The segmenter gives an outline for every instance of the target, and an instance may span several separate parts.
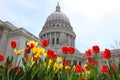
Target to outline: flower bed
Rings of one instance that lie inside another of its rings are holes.
[[[120,64],[116,65],[110,60],[111,56],[111,53],[109,49],[105,49],[102,54],[101,54],[103,58],[107,60],[107,64],[101,65],[99,68],[98,56],[100,49],[98,45],[91,47],[93,48],[86,51],[85,50],[85,54],[88,59],[88,63],[87,61],[82,68],[82,66],[78,64],[74,65],[75,64],[70,64],[68,60],[67,61],[65,57],[62,59],[61,57],[57,57],[57,56],[54,50],[48,49],[47,47],[49,44],[50,43],[46,40],[44,40],[40,42],[41,47],[38,47],[38,42],[34,41],[29,41],[26,43],[26,47],[25,50],[21,49],[20,50],[16,50],[17,43],[16,41],[12,41],[10,42],[10,46],[13,51],[17,57],[22,54],[24,53],[25,55],[26,56],[22,58],[22,62],[23,64],[21,67],[16,59],[16,61],[17,62],[13,63],[13,57],[7,57],[6,62],[0,65],[0,80],[120,80]],[[70,54],[71,56],[75,53],[75,49],[72,47],[64,46],[61,50],[64,55],[67,56],[67,54]],[[0,55],[0,62],[2,63],[4,59],[4,55]]]

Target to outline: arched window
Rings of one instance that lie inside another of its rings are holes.
[[[59,38],[57,38],[57,44],[59,44]]]
[[[54,37],[52,40],[52,44],[54,44]]]

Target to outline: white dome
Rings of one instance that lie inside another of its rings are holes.
[[[64,14],[61,12],[54,12],[50,15],[49,15],[46,21],[47,24],[47,22],[56,21],[63,21],[69,23],[70,23],[68,17]]]
[[[46,21],[46,23],[52,22],[55,21],[61,21],[67,23],[71,24],[70,23],[68,17],[63,13],[60,11],[60,8],[59,3],[56,8],[56,11],[49,15]]]

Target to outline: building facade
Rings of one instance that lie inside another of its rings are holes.
[[[0,21],[0,54],[6,55],[5,56],[5,57],[9,56],[13,56],[14,57],[13,64],[15,62],[16,58],[15,52],[14,54],[11,48],[10,50],[10,45],[9,47],[10,41],[15,40],[17,43],[17,48],[15,49],[24,49],[25,47],[25,45],[26,41],[31,40],[36,40],[36,41],[40,39],[38,38],[23,28],[18,28],[13,25],[9,22],[6,22]],[[18,57],[19,59],[17,60],[21,60],[21,58],[25,55],[23,54]]]

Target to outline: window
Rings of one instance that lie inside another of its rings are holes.
[[[57,38],[57,44],[59,44],[59,38]]]
[[[53,27],[55,27],[55,24],[53,24]]]
[[[52,44],[54,44],[54,37],[52,40]]]
[[[48,38],[49,44],[50,42],[50,38]]]
[[[59,27],[59,24],[57,24],[57,27]]]
[[[81,61],[79,61],[79,65],[81,65]]]
[[[73,60],[73,64],[75,64],[76,66],[77,62],[76,60],[75,60]]]
[[[51,25],[48,26],[51,27]]]

